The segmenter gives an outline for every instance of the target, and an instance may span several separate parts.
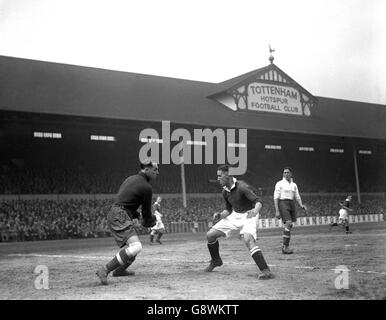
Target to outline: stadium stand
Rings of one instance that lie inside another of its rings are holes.
[[[192,138],[194,129],[211,129],[248,128],[248,147],[247,172],[239,177],[260,190],[264,201],[261,217],[273,217],[272,193],[275,182],[280,179],[283,166],[291,166],[301,194],[313,194],[302,198],[309,207],[310,214],[316,216],[335,214],[337,202],[347,194],[372,193],[363,197],[353,210],[357,214],[383,213],[386,188],[386,124],[386,107],[380,105],[320,97],[314,97],[274,64],[267,66],[219,83],[209,83],[58,64],[0,56],[0,83],[7,84],[0,87],[0,231],[2,241],[17,241],[90,237],[102,237],[109,234],[105,218],[114,194],[125,177],[137,172],[139,152],[144,144],[139,138],[143,129],[148,128],[163,135],[161,120],[169,119],[172,131],[179,128],[187,130]],[[161,163],[159,179],[154,183],[154,194],[173,194],[163,202],[164,223],[210,221],[213,212],[223,206],[218,185],[215,181],[217,164],[184,164],[186,193],[197,195],[188,199],[188,206],[184,207],[180,198],[181,188],[181,165]],[[260,80],[270,85],[294,87],[302,96],[302,108],[307,105],[309,114],[292,115],[246,110],[235,104],[235,92],[242,93],[243,86]],[[179,142],[172,141],[171,148]]]
[[[113,199],[103,199],[93,200],[79,199],[49,200],[35,199],[33,200],[9,200],[1,202],[0,211],[0,227],[1,241],[25,241],[59,239],[91,238],[110,236],[106,221],[106,216]],[[172,222],[208,222],[212,220],[213,213],[224,207],[222,198],[218,196],[211,197],[196,197],[188,199],[188,205],[185,209],[180,198],[170,198],[164,199],[162,208],[163,220],[166,225]],[[303,200],[308,206],[309,215],[316,216],[333,216],[337,214],[338,202],[342,200],[342,195],[319,195],[303,196]],[[361,205],[354,201],[354,214],[385,214],[384,204],[386,199],[385,195],[364,196]],[[263,195],[263,207],[259,218],[274,218],[274,211],[272,197]],[[143,234],[149,232],[144,228],[139,228],[138,233]],[[299,210],[299,217],[305,214]]]

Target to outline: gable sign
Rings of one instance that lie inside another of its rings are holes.
[[[217,96],[217,101],[235,111],[265,112],[290,115],[305,116],[311,116],[311,110],[316,104],[317,100],[305,90],[278,68],[274,64],[257,73],[253,76],[236,85]]]
[[[297,89],[280,85],[268,84],[260,82],[252,82],[247,87],[248,92],[247,101],[247,109],[255,111],[261,111],[291,114],[302,115],[301,94]],[[245,107],[245,105],[241,106],[238,107]]]

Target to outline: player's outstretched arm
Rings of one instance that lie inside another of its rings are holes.
[[[142,216],[142,225],[147,228],[152,227],[156,224],[156,217],[152,212],[152,207],[151,203],[152,199],[152,190],[149,188],[147,188],[143,190],[142,204],[142,210],[141,208]]]
[[[262,207],[262,203],[259,201],[257,201],[254,208],[248,211],[248,215],[247,218],[251,218],[257,216],[259,219],[259,213]]]
[[[275,217],[276,219],[280,219],[281,217],[278,204],[278,199],[275,198],[274,201],[275,213]]]

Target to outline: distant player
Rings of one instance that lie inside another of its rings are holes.
[[[157,233],[156,243],[163,244],[160,240],[162,236],[165,232],[165,228],[163,223],[162,220],[161,207],[162,197],[158,196],[156,201],[153,206],[154,214],[157,220],[155,226],[151,228],[150,237],[150,243],[153,243],[154,239],[154,237]]]
[[[143,249],[135,228],[136,224],[135,220],[139,218],[139,214],[137,210],[141,205],[142,221],[142,225],[147,228],[153,227],[156,223],[156,218],[152,213],[151,207],[152,203],[152,187],[150,182],[156,179],[159,173],[158,168],[158,164],[150,160],[146,160],[140,165],[141,169],[139,173],[126,178],[120,187],[114,203],[107,215],[107,220],[110,231],[120,249],[120,250],[112,260],[100,268],[96,273],[102,284],[107,286],[107,277],[111,271],[113,277],[127,276],[134,275],[134,272],[126,270],[134,261],[136,257]]]
[[[352,233],[349,229],[349,221],[348,216],[349,218],[349,212],[352,212],[352,208],[350,208],[351,204],[352,196],[348,195],[346,199],[343,201],[339,203],[340,207],[340,209],[338,213],[339,215],[338,222],[332,223],[330,225],[330,230],[335,226],[340,226],[346,229],[346,234],[350,234]]]
[[[257,228],[259,213],[262,206],[261,198],[257,195],[247,183],[238,180],[229,174],[229,168],[226,164],[218,168],[217,173],[217,178],[220,184],[223,188],[222,195],[225,202],[225,211],[214,213],[214,219],[219,220],[207,233],[207,244],[211,258],[211,262],[205,271],[210,273],[215,268],[221,266],[223,263],[219,253],[219,243],[218,238],[223,237],[228,237],[232,231],[240,231],[243,235],[243,239],[249,251],[252,258],[260,270],[259,279],[269,279],[273,277],[265,260],[262,252],[256,242],[257,236]]]
[[[297,184],[293,180],[292,175],[292,171],[290,167],[285,167],[283,170],[283,179],[277,182],[275,186],[274,195],[274,199],[275,215],[277,219],[281,218],[284,226],[283,235],[283,239],[282,254],[292,254],[293,250],[289,248],[289,245],[291,237],[291,230],[293,226],[293,222],[296,222],[297,218],[297,214],[295,206],[295,199],[301,207],[306,211],[306,206],[302,202],[299,192]]]

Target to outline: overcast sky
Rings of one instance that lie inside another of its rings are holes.
[[[386,0],[188,0],[146,0],[0,0],[0,55],[71,64],[209,82],[221,82],[267,65],[269,55],[268,44],[274,49],[274,63],[313,95],[375,103],[386,104]]]

